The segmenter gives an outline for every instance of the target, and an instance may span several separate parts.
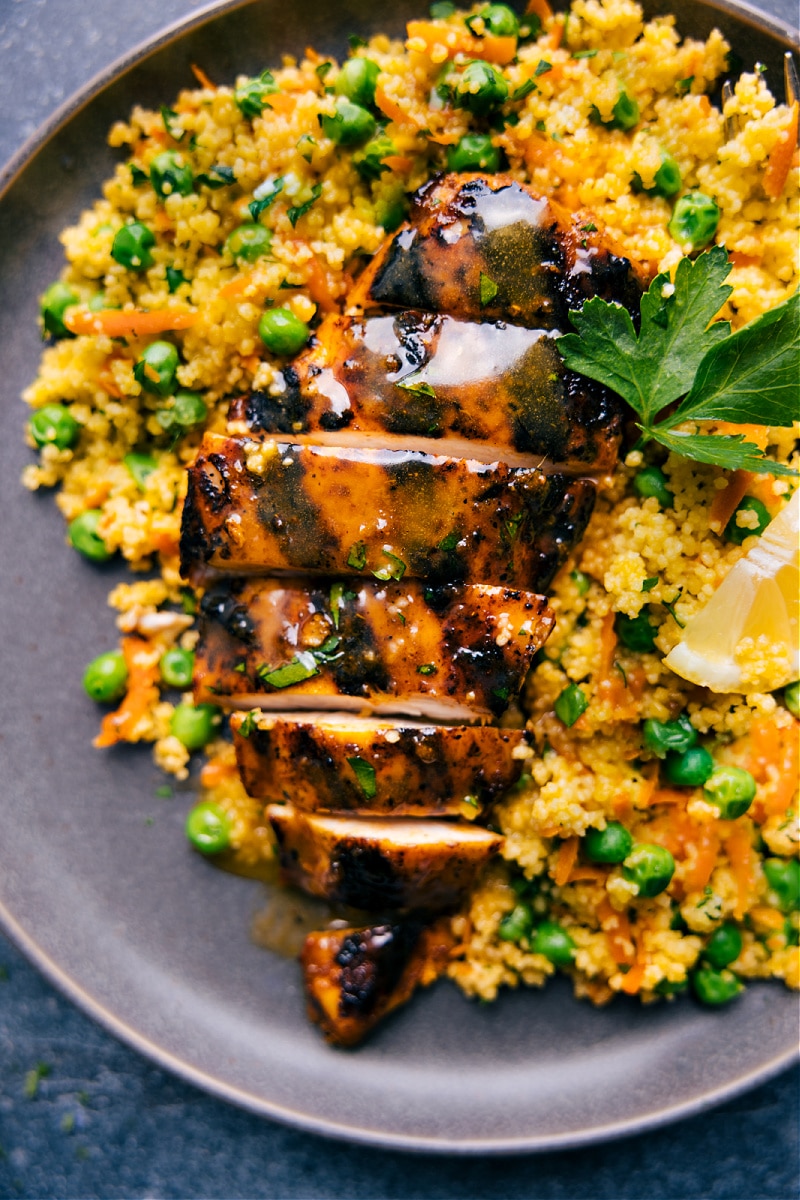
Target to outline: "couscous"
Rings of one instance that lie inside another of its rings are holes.
[[[205,430],[225,434],[229,399],[255,389],[281,396],[281,371],[325,315],[342,307],[362,267],[404,219],[410,195],[440,170],[501,171],[572,210],[588,210],[646,277],[674,272],[686,253],[713,244],[727,249],[732,290],[720,315],[736,330],[790,298],[798,284],[797,105],[777,104],[759,68],[736,79],[722,111],[708,99],[727,70],[728,47],[718,31],[703,42],[682,38],[671,16],[645,22],[634,0],[574,0],[569,12],[553,14],[545,0],[533,0],[521,17],[505,6],[432,5],[430,19],[410,23],[404,43],[376,35],[341,64],[312,53],[231,85],[203,75],[160,113],[137,108],[110,131],[122,158],[98,201],[62,236],[68,265],[42,300],[47,349],[25,399],[33,409],[28,438],[38,457],[23,476],[28,489],[53,488],[74,548],[92,562],[120,554],[139,576],[110,593],[123,640],[87,668],[86,691],[98,702],[110,702],[96,745],[146,741],[163,771],[184,779],[192,752],[206,753],[194,844],[255,875],[272,869],[275,845],[260,802],[246,796],[216,710],[191,699],[197,597],[179,573],[178,548],[186,475]],[[776,977],[799,987],[798,751],[796,533],[787,558],[796,590],[783,624],[747,627],[726,654],[735,685],[722,692],[710,677],[689,682],[664,662],[737,564],[749,562],[767,523],[784,511],[797,483],[789,475],[728,471],[637,440],[633,430],[616,470],[603,477],[588,531],[551,588],[556,624],[504,724],[527,730],[521,780],[494,805],[489,820],[504,842],[462,909],[450,919],[453,948],[445,971],[468,995],[491,1001],[503,986],[540,985],[558,969],[571,974],[577,995],[602,1005],[620,991],[650,1001],[692,987],[700,1000],[717,1005],[735,997],[743,979]],[[779,463],[797,466],[794,429],[718,422],[718,432],[744,432]],[[463,63],[489,63],[487,77],[470,84]],[[501,92],[480,108],[486,78]]]

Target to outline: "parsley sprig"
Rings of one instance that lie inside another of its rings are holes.
[[[628,310],[595,296],[569,315],[577,332],[560,337],[557,345],[568,368],[606,385],[623,397],[637,414],[643,443],[652,439],[684,457],[725,468],[795,477],[798,472],[767,457],[758,446],[745,440],[745,434],[730,435],[680,432],[676,427],[687,421],[712,421],[787,427],[800,418],[800,386],[797,367],[800,296],[799,292],[733,334],[729,322],[713,320],[733,289],[724,282],[732,268],[725,248],[717,245],[694,260],[681,259],[672,284],[667,273],[658,275],[641,299],[641,326],[638,336]]]

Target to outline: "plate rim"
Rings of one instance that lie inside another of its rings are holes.
[[[606,1143],[646,1132],[700,1114],[770,1080],[793,1065],[800,1057],[800,1047],[789,1049],[739,1077],[697,1097],[672,1104],[632,1120],[627,1118],[587,1130],[510,1138],[460,1139],[444,1136],[426,1137],[366,1129],[342,1124],[282,1105],[213,1075],[168,1050],[118,1016],[62,968],[0,900],[0,927],[11,942],[54,988],[109,1033],[153,1063],[218,1100],[289,1127],[334,1140],[411,1153],[454,1154],[465,1156],[538,1154]],[[261,0],[212,0],[191,13],[172,22],[117,57],[62,102],[0,169],[0,202],[53,137],[101,93],[155,53],[193,31],[225,15],[258,4]],[[786,22],[741,0],[703,0],[704,5],[770,34],[791,48],[800,49],[800,34]]]

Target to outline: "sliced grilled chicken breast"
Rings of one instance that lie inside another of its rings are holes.
[[[312,933],[307,937],[301,956],[310,1018],[319,1023],[329,1042],[345,1047],[356,1045],[391,1011],[407,1002],[417,986],[429,986],[445,969],[453,943],[448,924],[441,921],[425,928],[416,920],[397,923]]]
[[[556,347],[560,330],[531,329],[501,322],[468,322],[439,314],[410,312],[360,319],[329,315],[318,328],[313,346],[284,371],[285,390],[276,394],[258,391],[232,402],[228,418],[250,430],[315,443],[413,449],[516,465],[538,465],[543,458],[569,470],[602,471],[614,464],[621,432],[621,404],[608,390],[566,370]]]
[[[433,911],[455,907],[474,883],[478,872],[501,846],[503,837],[479,826],[456,822],[402,818],[336,817],[314,813],[303,813],[292,805],[269,805],[265,811],[276,837],[283,881],[329,901],[375,912],[392,910]]]
[[[201,635],[196,652],[195,687],[197,699],[234,708],[303,709],[365,712],[371,709],[466,722],[502,713],[519,690],[535,651],[544,643],[555,619],[543,596],[484,585],[427,587],[417,582],[287,580],[226,580],[205,593],[201,605]]]
[[[643,276],[626,258],[617,253],[609,237],[598,231],[588,213],[573,213],[506,176],[470,176],[458,174],[432,181],[418,192],[410,223],[383,246],[363,273],[349,299],[351,310],[386,306],[440,312],[473,320],[504,320],[534,328],[568,330],[568,313],[594,295],[619,303],[638,315]]]
[[[360,571],[381,579],[409,577],[444,582],[469,581],[544,590],[586,527],[594,500],[595,483],[558,474],[546,475],[533,467],[518,468],[407,451],[345,449],[206,435],[190,472],[181,537],[182,570],[192,579],[202,579],[208,566],[218,573],[263,574],[289,570],[337,573]]]
[[[231,721],[238,764],[245,790],[256,798],[291,801],[296,809],[336,814],[356,813],[380,816],[476,816],[515,783],[521,774],[522,760],[513,755],[524,739],[524,732],[487,726],[437,726],[342,717],[321,713],[291,719],[266,713],[233,714]]]

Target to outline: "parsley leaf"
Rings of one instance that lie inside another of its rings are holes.
[[[719,421],[787,427],[800,417],[800,398],[796,362],[800,301],[798,293],[733,334],[727,321],[712,321],[732,290],[724,281],[731,268],[725,248],[717,245],[693,261],[685,257],[678,263],[673,286],[664,273],[655,279],[641,301],[641,326],[638,336],[629,313],[619,305],[594,297],[569,315],[578,334],[566,334],[557,344],[567,367],[615,390],[638,414],[644,442],[653,439],[682,456],[724,468],[791,476],[798,473],[772,460],[742,434],[734,436],[677,432],[675,427],[686,421]],[[655,418],[678,399],[680,403],[655,425]]]
[[[293,227],[296,225],[300,218],[307,213],[322,194],[322,184],[320,182],[312,187],[310,199],[304,203],[298,206],[288,208],[287,215]]]
[[[317,660],[313,654],[303,651],[298,651],[292,661],[276,668],[259,668],[258,675],[264,683],[279,689],[289,687],[303,682],[313,677],[319,673]]]
[[[376,774],[374,767],[359,756],[347,757],[348,763],[353,771],[363,796],[368,800],[373,798],[377,793]]]
[[[249,211],[254,222],[258,220],[262,212],[266,210],[275,200],[283,189],[284,177],[277,177],[264,193],[259,187],[254,193],[254,199],[248,206]]]
[[[371,572],[374,577],[382,581],[395,580],[401,580],[407,568],[405,563],[397,556],[384,547],[381,553],[390,561],[387,565]]]
[[[211,166],[208,172],[196,176],[195,182],[214,190],[218,189],[224,186],[230,186],[236,182],[233,168],[224,165],[216,164]]]
[[[419,371],[407,377],[396,382],[395,386],[415,394],[424,395],[435,399],[436,395],[435,391],[429,383],[419,378]]]
[[[480,306],[484,307],[489,304],[496,296],[499,289],[497,283],[481,271],[479,280]]]
[[[186,136],[186,131],[177,123],[179,120],[179,114],[168,106],[162,105],[160,109],[163,124],[166,132],[174,140],[180,142]]]

